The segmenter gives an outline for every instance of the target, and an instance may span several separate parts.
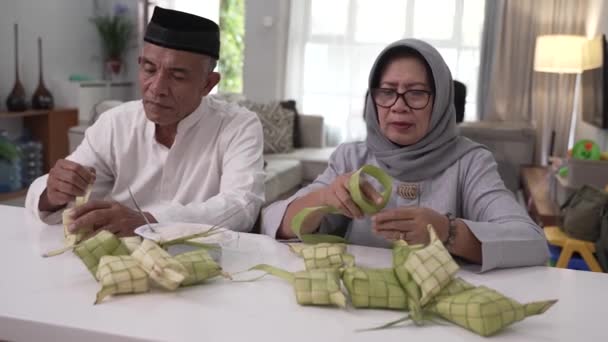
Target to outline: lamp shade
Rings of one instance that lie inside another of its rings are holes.
[[[537,37],[535,50],[534,67],[534,71],[554,73],[581,73],[582,71],[601,67],[603,59],[602,52],[602,40],[600,36],[593,39],[588,39],[584,36],[566,35],[545,35]]]

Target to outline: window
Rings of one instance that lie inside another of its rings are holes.
[[[297,100],[303,113],[324,115],[329,133],[328,142],[333,143],[364,139],[366,130],[362,117],[364,98],[370,69],[379,52],[389,43],[405,37],[413,37],[425,40],[437,48],[452,71],[453,78],[467,84],[467,103],[465,120],[470,121],[476,120],[476,102],[477,82],[480,54],[480,44],[484,13],[485,0],[303,0],[293,2],[286,78],[286,95]]]

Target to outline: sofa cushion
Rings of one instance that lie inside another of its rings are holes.
[[[278,160],[296,160],[302,163],[302,180],[305,182],[311,182],[326,169],[331,155],[335,151],[335,147],[328,147],[324,148],[304,148],[296,149],[289,153],[273,154],[265,155],[264,157],[268,162]]]
[[[265,197],[266,203],[271,203],[279,199],[280,196],[291,190],[299,187],[302,182],[302,166],[300,161],[291,159],[274,159],[272,160],[267,160],[267,164],[265,168]]]
[[[290,153],[293,149],[293,140],[295,116],[295,112],[282,106],[280,102],[274,101],[266,103],[257,103],[249,100],[239,101],[239,104],[252,111],[257,113],[263,127],[264,143],[264,154],[277,153]]]

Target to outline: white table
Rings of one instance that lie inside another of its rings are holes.
[[[222,280],[169,293],[156,289],[146,294],[111,297],[99,305],[92,305],[98,285],[77,257],[70,253],[45,260],[40,254],[61,244],[62,229],[40,225],[21,208],[0,206],[0,271],[0,340],[35,341],[41,340],[74,341],[190,340],[207,341],[371,341],[488,341],[462,328],[450,325],[437,325],[422,327],[408,326],[373,332],[355,332],[356,329],[374,326],[401,317],[404,313],[393,311],[304,307],[297,305],[291,285],[270,276],[252,283],[233,283]],[[559,340],[606,341],[606,309],[608,305],[608,277],[604,274],[539,267],[476,274],[461,270],[460,275],[475,284],[485,284],[521,302],[555,298],[560,301],[545,314],[529,318],[513,325],[492,338],[493,341],[555,341]],[[227,272],[234,272],[264,262],[294,271],[304,268],[301,260],[291,255],[286,246],[260,235],[241,234],[239,250],[224,250],[222,265]],[[389,250],[352,246],[358,264],[366,266],[390,266]]]

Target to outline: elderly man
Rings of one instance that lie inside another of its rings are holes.
[[[129,194],[130,189],[150,222],[187,222],[217,224],[234,230],[249,231],[253,226],[264,198],[263,139],[261,124],[255,114],[235,105],[225,103],[207,96],[220,79],[220,74],[213,71],[219,55],[219,28],[214,22],[191,14],[156,7],[145,34],[143,49],[139,61],[139,81],[143,99],[123,104],[101,115],[97,122],[87,130],[83,142],[70,156],[57,162],[48,174],[36,180],[27,192],[26,207],[36,216],[48,223],[59,223],[63,209],[92,185],[91,201],[75,209],[71,231],[82,227],[92,227],[96,230],[103,229],[122,235],[132,235],[135,228],[145,224],[145,219],[135,208]]]

